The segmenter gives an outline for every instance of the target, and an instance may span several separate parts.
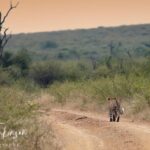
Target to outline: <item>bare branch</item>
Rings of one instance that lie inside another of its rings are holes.
[[[1,23],[2,17],[2,13],[0,11],[0,25]]]
[[[10,7],[7,12],[3,19],[2,18],[1,25],[5,22],[5,21],[11,11],[16,8],[19,4],[19,0],[16,4],[17,5],[13,5],[11,1],[10,6]]]
[[[4,48],[6,44],[7,44],[9,40],[12,36],[11,34],[7,37],[6,38],[3,42],[2,45],[3,49]]]
[[[3,26],[7,18],[12,10],[16,8],[19,4],[19,0],[14,6],[11,0],[10,2],[10,6],[8,10],[4,16],[3,18],[1,11],[0,14],[0,63],[1,65],[1,61],[4,48],[8,42],[11,37],[11,33],[10,35],[7,35],[7,32],[9,28],[4,28]]]
[[[7,27],[4,31],[4,35],[3,36],[2,41],[6,39],[7,35],[8,28]]]
[[[2,29],[2,22],[1,24],[2,18],[2,13],[0,11],[0,33]]]

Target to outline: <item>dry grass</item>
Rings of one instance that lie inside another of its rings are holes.
[[[40,114],[38,112],[39,109],[43,108],[47,110],[49,108],[50,104],[48,100],[49,99],[45,94],[45,97],[42,97],[42,101],[37,100],[37,95],[39,95],[39,93],[29,93],[19,88],[13,87],[0,87],[0,141],[0,149],[5,150],[10,150],[8,149],[15,150],[59,150],[60,148],[58,145],[50,124],[42,123],[44,122],[39,121]],[[39,103],[36,102],[38,101]]]

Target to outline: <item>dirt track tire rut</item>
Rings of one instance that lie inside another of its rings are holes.
[[[51,111],[49,117],[53,120],[52,123],[58,137],[59,141],[61,141],[64,150],[84,150],[82,149],[89,150],[149,150],[150,148],[150,128],[147,126],[143,126],[139,125],[129,122],[121,122],[117,123],[117,122],[110,123],[107,119],[109,119],[105,116],[100,117],[92,114],[67,110],[58,110],[56,109]]]

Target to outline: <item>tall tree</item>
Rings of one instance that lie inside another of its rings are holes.
[[[7,28],[4,26],[7,18],[13,9],[14,9],[18,6],[19,2],[18,2],[14,5],[13,6],[12,2],[10,2],[10,6],[5,15],[3,17],[1,10],[0,13],[0,61],[2,59],[4,47],[5,47],[11,37],[11,34],[8,35],[7,33],[9,29],[10,28]]]

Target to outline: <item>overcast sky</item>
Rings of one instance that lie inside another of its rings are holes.
[[[150,23],[150,0],[20,0],[20,3],[17,9],[14,10],[9,17],[6,24],[11,30],[13,33],[28,32],[50,31],[59,30],[69,29],[86,28],[91,28],[101,26],[113,26],[133,24],[137,24]],[[4,15],[7,10],[9,8],[9,4],[10,0],[0,0],[0,9]],[[13,0],[14,4],[17,0]]]

